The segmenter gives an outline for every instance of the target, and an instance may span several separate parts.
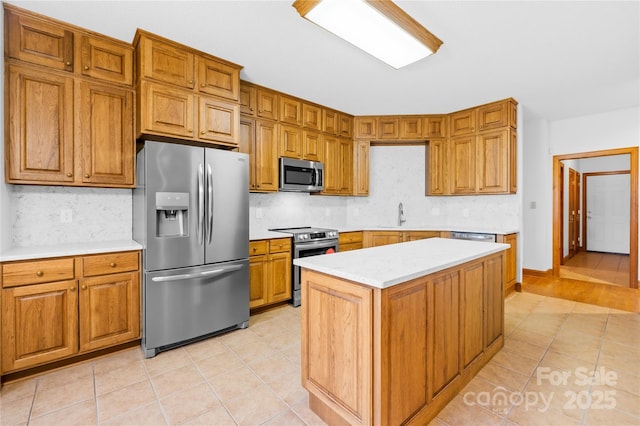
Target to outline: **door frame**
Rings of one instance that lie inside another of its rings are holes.
[[[583,201],[582,206],[582,211],[586,213],[587,205],[587,177],[610,175],[630,174],[630,170],[622,170],[618,171],[595,172],[583,173],[582,182],[582,197]],[[583,239],[581,242],[585,251],[587,248],[587,221],[583,219],[582,224],[582,233]]]
[[[553,209],[552,254],[552,272],[554,277],[560,277],[560,268],[563,250],[560,244],[561,239],[560,233],[562,217],[560,207],[562,200],[560,197],[561,193],[559,183],[560,161],[566,160],[628,154],[630,158],[630,249],[629,288],[638,288],[638,169],[638,147],[630,147],[616,149],[559,155],[553,156]]]

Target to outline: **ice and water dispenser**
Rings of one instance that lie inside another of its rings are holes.
[[[156,237],[173,237],[188,236],[189,198],[189,193],[163,192],[156,192]]]

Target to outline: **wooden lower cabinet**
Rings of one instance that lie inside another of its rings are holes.
[[[383,245],[412,241],[429,238],[440,237],[442,233],[439,231],[364,231],[364,247],[373,247]]]
[[[518,239],[518,233],[511,233],[513,234],[497,235],[497,242],[508,244],[511,246],[506,252],[505,275],[506,273],[505,282],[505,294],[512,292],[515,288],[517,284],[517,261]]]
[[[359,249],[363,248],[363,231],[355,231],[351,232],[340,232],[338,237],[339,241],[339,246],[338,251],[341,252]]]
[[[503,253],[498,253],[384,289],[375,288],[306,269],[302,270],[302,384],[309,392],[309,407],[328,424],[377,425],[428,424],[503,346]]]
[[[249,305],[250,309],[256,308],[288,300],[292,298],[291,277],[292,260],[291,255],[291,240],[287,238],[250,241],[250,296]]]
[[[139,251],[108,254],[6,263],[2,267],[2,323],[1,327],[2,355],[2,375],[138,339],[140,335],[140,286]],[[59,280],[58,276],[71,276],[72,279]]]

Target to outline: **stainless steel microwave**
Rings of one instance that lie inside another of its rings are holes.
[[[279,190],[293,192],[318,192],[324,190],[324,165],[320,162],[294,159],[285,157],[280,157],[279,162]]]

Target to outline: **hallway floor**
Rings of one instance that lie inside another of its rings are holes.
[[[595,252],[580,251],[578,254],[566,261],[566,263],[560,267],[560,277],[565,278],[614,285],[625,287],[629,287],[629,255]]]

